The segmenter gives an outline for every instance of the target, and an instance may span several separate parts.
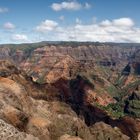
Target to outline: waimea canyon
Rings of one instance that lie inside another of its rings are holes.
[[[136,43],[116,43],[82,42],[39,42],[41,43],[14,44],[0,45],[0,140],[139,140],[140,138],[140,44]]]

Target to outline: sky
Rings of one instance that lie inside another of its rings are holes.
[[[11,43],[18,43],[48,41],[75,41],[112,42],[127,42],[136,43],[140,42],[140,15],[139,17],[140,9],[140,0],[0,0],[0,44]]]

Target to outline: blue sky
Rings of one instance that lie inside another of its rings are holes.
[[[36,42],[46,40],[50,40],[79,41],[83,41],[120,42],[140,42],[139,35],[140,37],[140,20],[139,16],[140,10],[140,0],[52,0],[0,0],[0,43],[15,43],[32,42]]]

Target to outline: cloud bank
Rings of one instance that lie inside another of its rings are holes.
[[[52,20],[46,20],[44,21],[39,25],[36,27],[36,30],[40,32],[46,32],[51,31],[55,29],[57,27],[58,23]]]
[[[76,18],[74,23],[70,25],[64,25],[60,23],[65,22],[65,20],[63,16],[60,17],[58,17],[59,21],[59,22],[53,20],[47,19],[41,22],[37,26],[30,30],[21,31],[18,27],[18,30],[15,25],[10,22],[5,23],[3,26],[5,30],[2,31],[5,32],[1,35],[1,39],[5,40],[8,42],[19,43],[26,42],[30,42],[49,41],[88,41],[97,42],[95,41],[102,42],[119,42],[136,43],[140,43],[140,28],[136,27],[135,23],[131,18],[127,17],[123,17],[118,19],[108,20],[108,19],[98,22],[93,22],[89,24],[85,24],[80,18]],[[11,31],[12,29],[12,32],[7,32],[6,30]]]
[[[29,41],[27,36],[23,34],[16,34],[12,35],[12,38],[10,38],[14,41],[21,42],[28,42]]]
[[[74,11],[82,9],[88,9],[92,6],[90,4],[86,2],[85,4],[78,3],[77,1],[71,1],[69,2],[65,1],[61,3],[53,3],[51,6],[51,7],[54,11],[69,10],[74,10]]]
[[[6,22],[8,23],[5,23],[3,27],[5,27],[3,28],[7,30],[11,30],[15,29],[15,25],[10,22]]]
[[[90,41],[109,42],[140,42],[140,28],[135,27],[135,23],[134,22],[131,18],[125,17],[121,18],[112,20],[105,20],[98,23],[86,24],[82,24],[82,23],[77,17],[76,21],[77,21],[75,25],[71,26],[64,27],[59,25],[56,21],[48,20],[47,20],[40,25],[36,28],[38,32],[41,32],[46,33],[46,38],[49,40],[69,41]],[[52,32],[51,33],[52,36],[48,36],[48,32]],[[54,37],[55,35],[55,39]]]

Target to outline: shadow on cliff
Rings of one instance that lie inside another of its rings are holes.
[[[60,95],[59,97],[60,101],[64,102],[70,105],[71,107],[81,119],[85,119],[84,120],[88,127],[89,126],[90,126],[97,122],[102,121],[106,122],[104,123],[109,123],[109,117],[106,112],[94,106],[93,106],[87,102],[86,98],[86,94],[84,90],[84,87],[87,85],[94,89],[94,85],[82,77],[78,75],[75,79],[70,80],[60,79],[52,85],[59,89]]]
[[[55,87],[60,90],[59,91],[60,95],[58,96],[60,101],[63,102],[64,102],[71,106],[71,108],[75,111],[79,118],[80,118],[85,121],[86,125],[90,127],[91,126],[95,124],[96,122],[100,122],[101,121],[112,126],[113,127],[119,127],[122,132],[127,135],[131,137],[134,137],[134,132],[131,128],[133,124],[134,120],[129,117],[127,117],[116,119],[112,118],[103,110],[87,102],[86,98],[86,94],[84,90],[84,86],[87,85],[94,89],[94,85],[85,79],[84,80],[81,76],[77,76],[75,79],[69,80],[64,79],[60,79],[53,84],[54,88]]]

